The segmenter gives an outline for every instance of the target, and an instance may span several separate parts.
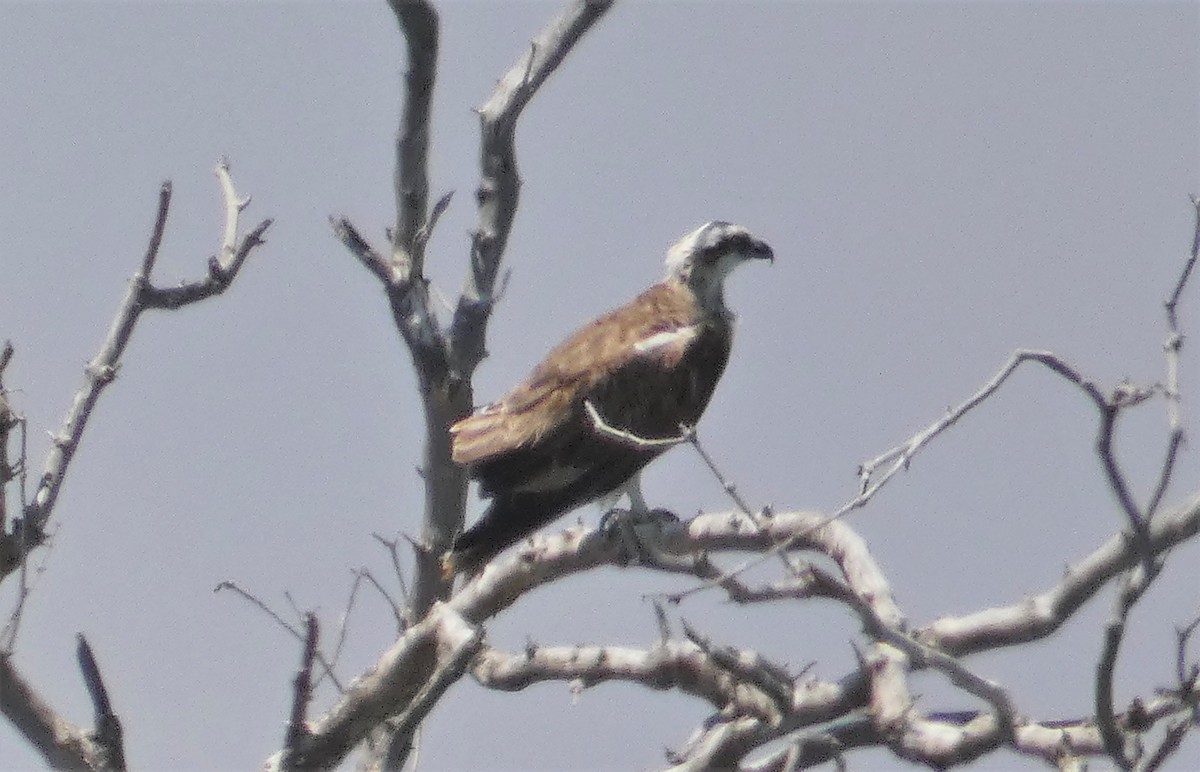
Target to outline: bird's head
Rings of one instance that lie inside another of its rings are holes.
[[[736,266],[751,260],[762,259],[773,261],[773,251],[765,242],[755,237],[743,226],[720,221],[713,221],[703,225],[682,238],[668,250],[666,257],[667,277],[685,282],[707,308],[713,311],[723,310],[723,280]]]

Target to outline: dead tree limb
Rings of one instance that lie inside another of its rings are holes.
[[[11,519],[11,529],[0,528],[0,581],[25,566],[28,553],[45,542],[47,527],[72,460],[103,390],[116,378],[126,347],[143,312],[152,309],[175,309],[223,293],[235,279],[251,252],[260,244],[272,221],[264,220],[243,237],[238,237],[240,216],[250,200],[238,198],[224,160],[215,168],[225,202],[226,217],[218,254],[209,259],[206,278],[167,288],[153,286],[151,278],[164,235],[171,201],[171,183],[166,181],[160,188],[155,220],[148,245],[98,353],[85,368],[86,382],[73,401],[47,455],[43,473],[29,501],[23,495],[20,516]],[[0,710],[52,767],[69,769],[124,770],[125,764],[121,723],[113,711],[95,657],[85,639],[80,635],[77,653],[86,686],[94,706],[96,726],[91,734],[62,719],[17,672],[11,660],[16,628],[15,622],[7,630],[6,651],[0,657]],[[0,454],[7,484],[11,468],[7,461],[7,439],[4,435],[5,452]],[[13,620],[17,619],[26,594],[22,588]],[[6,346],[2,357],[6,365],[12,348]],[[22,471],[27,463],[23,450],[20,464]],[[7,421],[9,413],[6,406],[0,421]]]
[[[427,170],[429,120],[438,46],[437,13],[426,3],[393,1],[392,6],[407,43],[408,57],[403,113],[397,139],[395,183],[397,217],[389,256],[374,250],[345,217],[331,220],[336,236],[382,282],[392,310],[393,319],[412,357],[426,421],[422,472],[425,484],[425,508],[406,620],[411,625],[421,618],[435,600],[446,596],[450,584],[441,571],[440,558],[464,523],[467,483],[466,471],[451,461],[448,427],[473,409],[471,378],[485,351],[486,326],[493,306],[495,280],[517,207],[519,187],[514,140],[518,117],[537,91],[584,34],[610,6],[612,2],[575,2],[548,25],[532,43],[530,51],[509,70],[481,110],[481,181],[478,189],[479,223],[473,236],[468,277],[449,328],[444,330],[431,305],[423,251],[436,216],[449,201],[444,197],[427,216],[428,187]]]
[[[113,710],[95,658],[84,637],[80,634],[77,652],[80,669],[94,707],[95,727],[91,732],[62,718],[15,668],[10,654],[0,655],[0,711],[51,768],[66,770],[90,770],[94,772],[123,772],[125,765],[123,739],[120,721]]]
[[[167,181],[160,189],[156,216],[149,243],[138,271],[131,279],[129,287],[100,350],[85,368],[85,385],[76,395],[47,456],[44,471],[29,502],[25,503],[21,517],[14,520],[10,532],[0,537],[0,578],[7,576],[22,563],[25,555],[44,541],[46,526],[52,514],[71,461],[77,451],[88,421],[105,388],[116,378],[125,349],[143,312],[150,309],[175,309],[222,293],[231,285],[252,250],[262,243],[272,220],[264,220],[242,238],[237,237],[240,214],[250,201],[238,198],[231,182],[227,164],[223,161],[215,168],[225,201],[226,219],[219,254],[209,259],[207,277],[168,288],[155,287],[151,282],[151,274],[158,256],[170,206],[171,184]]]
[[[79,633],[77,643],[77,660],[93,705],[95,726],[90,738],[95,751],[94,766],[98,769],[115,772],[123,772],[126,767],[124,749],[123,731],[119,717],[114,711],[95,656],[85,637]]]

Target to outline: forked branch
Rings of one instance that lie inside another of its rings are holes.
[[[482,174],[476,194],[479,212],[477,225],[472,237],[470,269],[454,315],[452,359],[462,378],[469,380],[486,351],[485,340],[486,324],[493,307],[496,280],[519,201],[520,183],[515,146],[515,131],[518,119],[534,95],[580,39],[610,8],[613,0],[575,0],[533,40],[528,50],[502,77],[491,96],[479,110],[481,133],[480,163]]]
[[[43,472],[30,501],[25,504],[21,518],[13,524],[12,532],[0,538],[0,579],[9,574],[19,565],[29,551],[43,542],[45,528],[51,516],[71,461],[78,448],[89,419],[105,387],[116,378],[124,351],[143,312],[149,309],[175,309],[222,293],[236,277],[251,251],[261,243],[271,221],[265,219],[242,238],[237,237],[240,215],[250,199],[240,199],[234,190],[226,163],[222,161],[216,169],[225,202],[226,220],[218,256],[209,259],[207,277],[168,288],[155,287],[151,282],[151,275],[158,256],[170,206],[171,184],[167,181],[160,189],[157,212],[148,247],[123,299],[101,348],[85,369],[85,385],[76,395],[48,454]]]

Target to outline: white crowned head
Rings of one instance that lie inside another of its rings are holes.
[[[713,311],[723,310],[723,280],[736,266],[751,260],[762,259],[773,261],[773,251],[765,242],[755,237],[743,226],[721,221],[713,221],[705,224],[683,237],[666,252],[667,277],[684,281],[695,293],[705,307]]]

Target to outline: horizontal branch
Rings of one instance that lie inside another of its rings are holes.
[[[1141,558],[1136,543],[1123,534],[1118,534],[1068,570],[1060,582],[1039,594],[1008,606],[997,607],[957,617],[942,617],[918,632],[918,637],[927,644],[955,656],[1010,646],[1045,637],[1053,633],[1084,603],[1092,597],[1110,580],[1139,562]],[[1157,556],[1200,533],[1200,493],[1194,493],[1184,503],[1154,519],[1149,530],[1150,545]]]
[[[814,513],[777,513],[756,523],[740,512],[702,514],[684,523],[666,527],[658,536],[670,572],[683,572],[692,557],[719,551],[761,552],[782,540],[793,540],[793,550],[818,550],[836,560],[854,591],[869,599],[880,618],[900,627],[904,618],[893,600],[888,583],[861,539],[849,526]],[[491,563],[449,601],[468,620],[479,623],[502,611],[526,593],[552,581],[602,565],[624,566],[627,561],[619,541],[603,530],[580,525],[555,534],[534,536],[511,554]],[[689,564],[703,570],[703,557],[698,557]],[[653,561],[642,567],[654,569]],[[673,554],[683,560],[669,560]]]
[[[787,702],[780,701],[777,689],[767,689],[723,665],[692,641],[666,640],[646,649],[616,646],[530,647],[522,654],[510,654],[488,646],[476,656],[470,671],[481,685],[494,690],[517,691],[542,681],[566,681],[580,688],[588,688],[607,681],[635,682],[657,690],[674,689],[699,697],[727,715],[749,715],[775,725],[791,710],[793,699],[791,683],[786,684]],[[767,670],[760,673],[765,679]]]

